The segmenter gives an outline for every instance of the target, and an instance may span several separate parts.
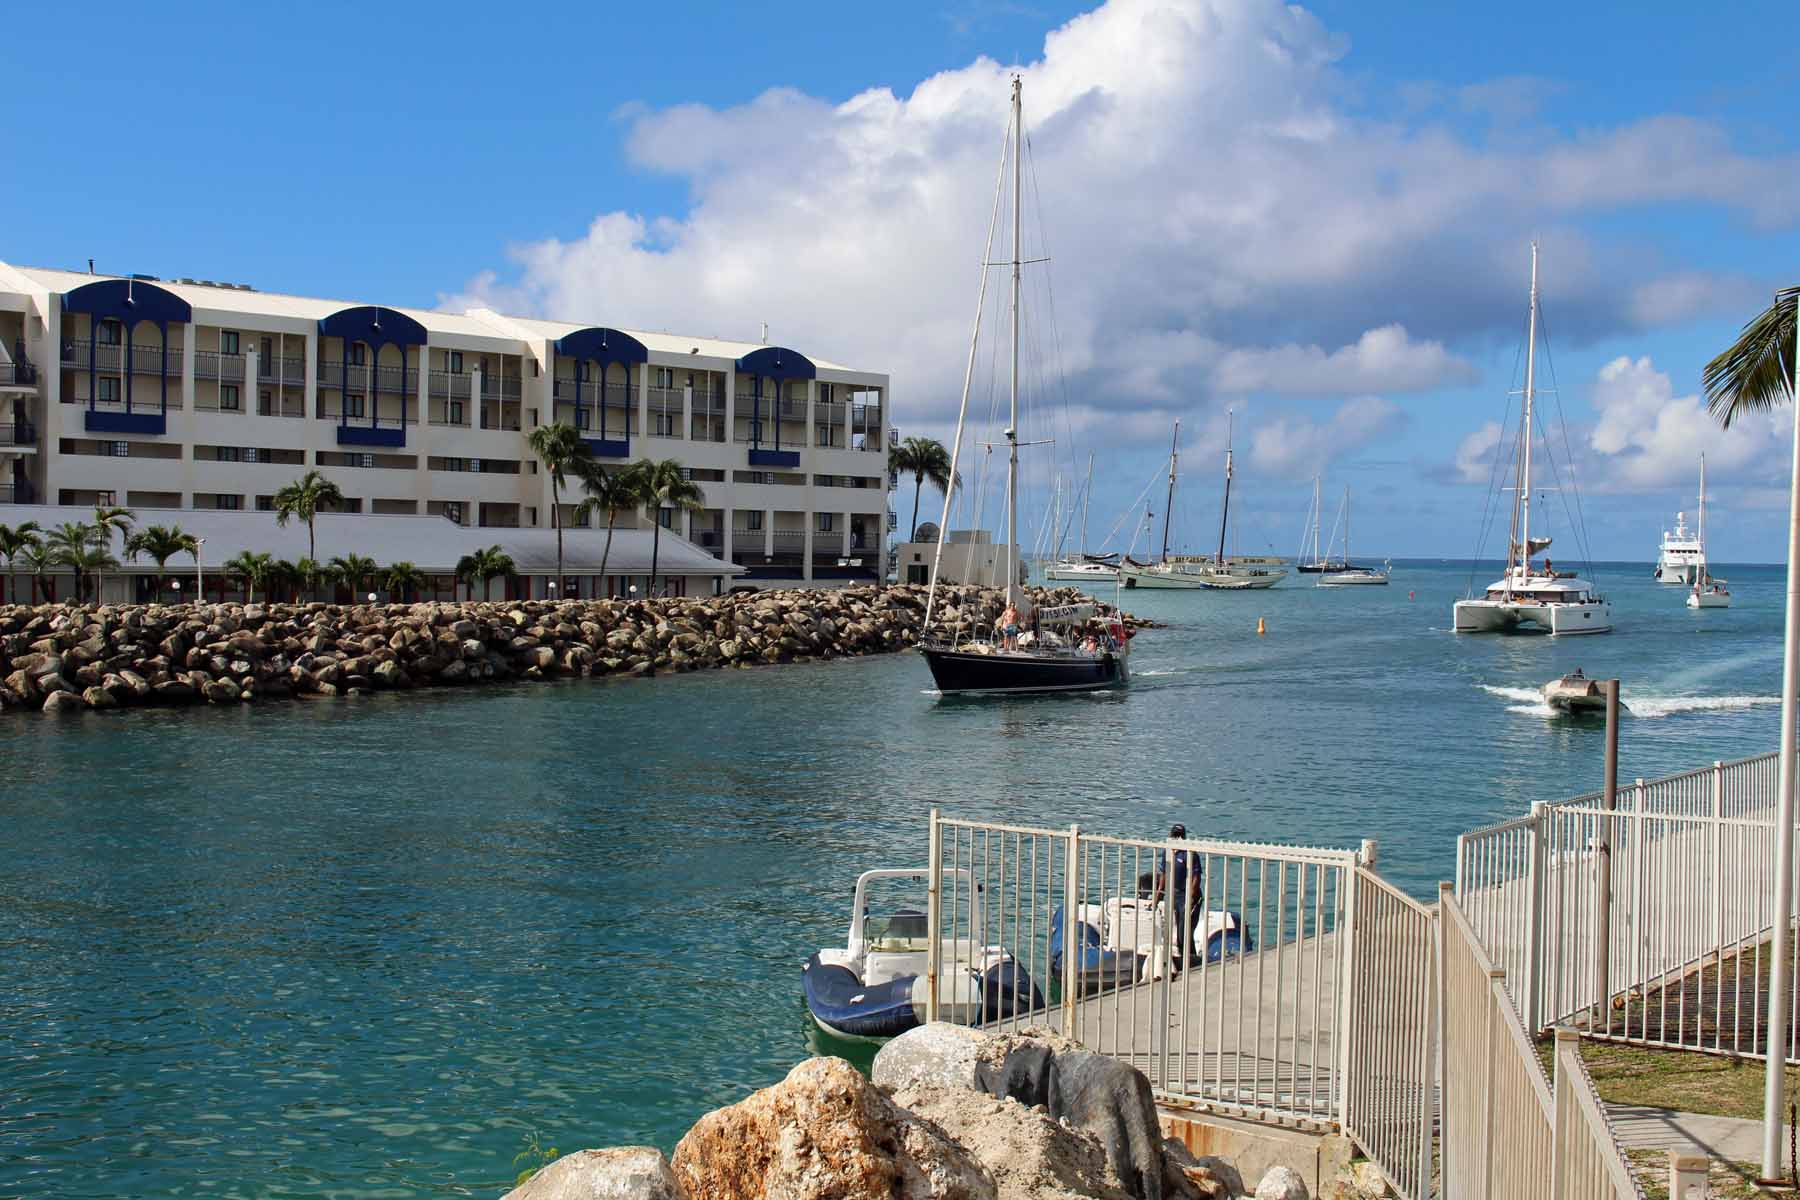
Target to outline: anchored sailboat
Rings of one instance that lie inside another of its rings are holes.
[[[1344,558],[1339,560],[1342,565],[1328,569],[1321,573],[1316,586],[1327,587],[1367,585],[1385,585],[1389,583],[1388,565],[1384,564],[1384,569],[1378,570],[1373,568],[1356,566],[1350,563],[1349,539],[1350,521],[1350,489],[1346,486],[1339,517],[1344,533]]]
[[[1322,517],[1320,477],[1315,475],[1314,497],[1310,509],[1306,535],[1303,539],[1301,552],[1297,557],[1296,569],[1303,573],[1322,573],[1328,571],[1340,571],[1351,565],[1344,559],[1332,560],[1321,552],[1321,523]]]
[[[1539,307],[1537,277],[1538,246],[1533,242],[1526,372],[1516,478],[1505,575],[1488,586],[1483,597],[1458,600],[1453,608],[1453,627],[1456,632],[1515,632],[1528,625],[1555,635],[1603,633],[1611,630],[1611,605],[1592,585],[1572,572],[1555,571],[1547,555],[1540,570],[1531,562],[1533,556],[1549,549],[1553,539],[1531,535],[1533,408],[1535,392],[1535,346]]]
[[[1228,412],[1228,437],[1225,461],[1225,475],[1218,550],[1214,556],[1172,556],[1168,554],[1169,524],[1177,475],[1179,426],[1177,419],[1175,436],[1177,444],[1171,448],[1168,499],[1165,506],[1162,551],[1156,563],[1140,564],[1127,557],[1119,568],[1119,578],[1126,588],[1149,587],[1224,590],[1264,589],[1274,586],[1287,573],[1279,568],[1284,560],[1273,556],[1229,556],[1225,553],[1229,523],[1233,462],[1230,416]]]
[[[1081,551],[1075,556],[1061,556],[1044,569],[1045,580],[1094,584],[1114,582],[1117,572],[1117,555],[1090,555],[1087,549],[1088,513],[1092,487],[1093,453],[1089,452],[1087,475],[1082,497],[1081,524]]]
[[[1697,573],[1686,601],[1687,607],[1698,609],[1703,608],[1724,608],[1730,606],[1730,593],[1725,586],[1727,581],[1711,575],[1705,547],[1705,514],[1706,502],[1704,453],[1700,460],[1700,477],[1698,531],[1699,556]]]
[[[1017,527],[1019,462],[1020,314],[1023,149],[1021,80],[1013,77],[1010,140],[1013,181],[1011,284],[1012,353],[1009,418],[1004,434],[1007,451],[1007,543],[1006,610],[1001,627],[969,637],[942,638],[931,627],[941,554],[934,561],[921,650],[941,694],[1091,691],[1128,683],[1129,636],[1117,612],[1103,616],[1099,632],[1092,626],[1104,605],[1082,604],[1040,608],[1028,614],[1022,610],[1019,584]],[[984,251],[982,287],[966,373],[952,465],[960,451],[985,294],[990,254]],[[948,529],[950,498],[946,495],[943,528]],[[1003,180],[1008,154],[1003,148],[1000,174]]]

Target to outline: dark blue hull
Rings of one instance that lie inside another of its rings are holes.
[[[1104,949],[1102,935],[1091,923],[1080,922],[1076,931],[1077,942],[1075,967],[1078,990],[1085,992],[1134,982],[1143,965],[1142,956],[1130,951]],[[1254,939],[1239,913],[1231,912],[1236,928],[1214,931],[1207,940],[1204,961],[1216,963],[1224,959],[1255,951]],[[1052,973],[1059,980],[1063,974],[1063,911],[1060,907],[1053,912],[1049,937],[1049,962]]]
[[[822,963],[818,953],[813,954],[803,969],[803,989],[808,1008],[815,1021],[834,1033],[853,1038],[882,1039],[893,1037],[924,1023],[925,1013],[912,1002],[916,974],[866,987],[854,972],[844,967]],[[995,964],[985,972],[982,982],[982,1021],[1025,1015],[1044,1008],[1043,997],[1024,969],[1014,962]]]

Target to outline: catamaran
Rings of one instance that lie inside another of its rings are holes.
[[[1129,635],[1119,614],[1094,603],[1039,608],[1035,613],[1020,613],[1021,624],[946,638],[932,626],[942,549],[942,541],[934,558],[921,649],[940,694],[1009,694],[1100,690],[1129,683]],[[1013,175],[1011,286],[1011,370],[1009,418],[1004,434],[1007,451],[1006,553],[1006,606],[1009,611],[1020,611],[1017,526],[1019,461],[1020,317],[1023,148],[1021,80],[1014,76],[1009,144]],[[951,464],[954,479],[963,437],[991,255],[993,223],[982,258],[983,274]],[[949,528],[951,498],[946,494],[943,528]],[[1008,151],[1003,147],[1000,175],[1004,180]]]
[[[1346,486],[1339,519],[1344,532],[1344,556],[1340,565],[1322,571],[1316,585],[1322,587],[1385,585],[1389,583],[1390,563],[1385,563],[1382,570],[1354,565],[1349,561],[1350,491]]]
[[[1165,504],[1162,549],[1156,562],[1139,563],[1127,556],[1122,560],[1118,574],[1125,588],[1172,588],[1218,590],[1245,590],[1271,588],[1287,574],[1281,567],[1285,560],[1275,556],[1227,556],[1225,551],[1229,522],[1231,486],[1234,476],[1230,418],[1228,413],[1228,439],[1225,460],[1225,478],[1218,551],[1213,556],[1170,555],[1168,551],[1169,525],[1178,470],[1179,419],[1175,424],[1175,437],[1170,456],[1168,497]]]
[[[1611,605],[1590,582],[1572,572],[1556,571],[1547,556],[1540,570],[1531,559],[1549,548],[1553,539],[1531,535],[1533,412],[1535,392],[1535,344],[1538,319],[1538,246],[1533,242],[1526,372],[1506,568],[1502,578],[1489,585],[1483,596],[1457,600],[1452,613],[1455,632],[1516,632],[1528,627],[1558,635],[1603,633],[1611,630]]]

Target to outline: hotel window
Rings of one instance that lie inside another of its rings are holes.
[[[95,505],[102,507],[108,507],[117,505],[116,492],[109,490],[95,492]]]
[[[234,494],[218,494],[216,498],[216,508],[222,510],[239,510],[242,506],[242,497]]]
[[[238,355],[240,351],[240,335],[237,331],[223,330],[219,333],[220,345],[220,354],[225,355]]]
[[[96,329],[96,340],[98,344],[115,346],[122,344],[122,326],[118,321],[109,319],[101,322]]]
[[[833,532],[835,514],[830,512],[820,512],[816,514],[817,520],[817,531],[823,533]]]
[[[462,504],[453,502],[446,502],[443,506],[443,513],[445,517],[458,524],[462,524]]]
[[[103,456],[120,457],[129,457],[130,443],[126,441],[109,441],[100,443],[100,452]]]
[[[365,453],[356,456],[356,465],[362,468],[374,468],[374,455]]]
[[[662,389],[674,389],[674,369],[663,367],[652,368],[654,372],[653,381],[653,386]]]
[[[657,413],[655,430],[656,436],[665,437],[675,437],[676,419],[674,414],[668,413]]]
[[[259,449],[252,447],[250,448],[244,448],[242,452],[243,460],[248,463],[255,463],[259,461]]]
[[[746,514],[746,531],[757,532],[763,530],[763,512],[759,510],[748,510]]]
[[[366,362],[366,346],[361,343],[353,343],[346,347],[346,361],[352,366],[363,366]]]
[[[353,417],[360,417],[364,415],[364,395],[351,393],[344,396],[343,409],[344,414]]]
[[[827,383],[821,383],[817,385],[819,402],[828,404],[833,402],[834,389],[834,385]]]
[[[472,473],[481,473],[483,469],[482,462],[479,458],[472,458],[468,460],[466,469]]]
[[[259,369],[264,374],[271,373],[269,364],[273,362],[273,339],[269,337],[261,337],[259,344]]]
[[[216,447],[215,452],[215,461],[224,462],[235,462],[240,461],[240,452],[238,448],[232,447]]]
[[[672,508],[663,507],[658,509],[657,521],[665,529],[673,529],[675,510]]]
[[[264,389],[259,392],[259,404],[258,411],[260,415],[271,415],[272,411],[272,394],[270,390]]]
[[[222,411],[238,411],[240,407],[240,393],[238,385],[222,384],[220,388],[220,401],[219,406]]]
[[[116,378],[101,378],[97,380],[98,386],[97,400],[104,403],[115,403],[119,401],[120,387],[120,381]]]
[[[446,363],[448,373],[456,375],[464,374],[464,358],[462,352],[448,351],[446,355]]]
[[[578,429],[584,431],[589,430],[591,423],[591,410],[585,408],[578,408],[576,412],[576,424]]]
[[[465,407],[463,401],[449,401],[448,406],[448,423],[459,425],[465,424]]]
[[[274,499],[272,495],[260,495],[256,497],[256,510],[263,512],[273,511],[274,505]]]
[[[834,431],[836,427],[826,422],[817,426],[817,444],[821,447],[833,447],[834,443]]]

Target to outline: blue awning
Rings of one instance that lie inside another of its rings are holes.
[[[65,312],[87,314],[96,320],[115,319],[129,326],[146,320],[166,324],[170,322],[191,322],[192,310],[188,302],[171,292],[147,281],[131,279],[104,279],[73,289],[62,296],[62,307]]]
[[[363,342],[378,350],[384,346],[424,346],[428,340],[428,333],[416,319],[392,309],[378,306],[357,306],[340,310],[320,320],[318,324],[320,335],[343,338],[346,343]]]
[[[814,363],[798,352],[784,347],[763,347],[737,360],[735,366],[740,373],[777,380],[788,380],[797,379],[808,380],[816,378],[816,368]]]

